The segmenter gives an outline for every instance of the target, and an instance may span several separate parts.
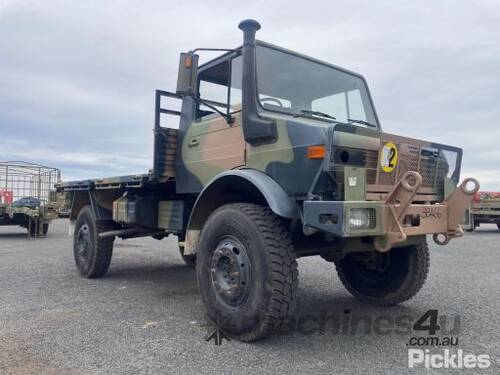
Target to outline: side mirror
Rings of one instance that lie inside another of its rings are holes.
[[[180,95],[188,95],[195,94],[197,90],[197,78],[198,60],[199,56],[191,52],[186,53],[181,53],[180,56],[176,93]]]

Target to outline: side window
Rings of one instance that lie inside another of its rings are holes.
[[[237,112],[241,110],[242,96],[242,57],[238,56],[232,59],[224,61],[200,73],[199,78],[199,93],[201,98],[222,112],[227,113]],[[201,103],[199,104],[197,116],[198,119],[216,114],[216,112],[211,108]]]
[[[242,59],[241,55],[232,59],[231,66],[231,76],[230,99],[230,111],[233,113],[241,110],[242,96]]]
[[[228,95],[229,61],[224,61],[210,68],[205,70],[199,74],[199,92],[200,98],[206,101],[211,105],[215,107],[222,112],[226,112],[228,107]],[[198,105],[197,117],[198,119],[218,113],[211,108],[201,103]]]

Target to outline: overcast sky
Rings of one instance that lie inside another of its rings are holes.
[[[256,18],[263,26],[257,38],[360,72],[368,81],[384,131],[462,147],[464,151],[463,176],[479,177],[484,190],[500,190],[500,1],[494,1],[253,1],[42,1],[0,0],[0,160],[25,160],[61,168],[64,180],[124,174],[145,173],[152,164],[154,92],[156,88],[174,90],[179,52],[199,47],[234,47],[240,44],[242,36],[236,25],[244,18]]]

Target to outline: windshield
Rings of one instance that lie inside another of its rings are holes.
[[[378,124],[369,98],[366,86],[362,78],[303,57],[258,44],[256,53],[257,57],[257,84],[259,95],[259,100],[263,108],[297,115],[312,116],[332,120],[332,116],[339,122],[352,122],[360,126],[367,126],[351,120],[356,120],[373,124]]]

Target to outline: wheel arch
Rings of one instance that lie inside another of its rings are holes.
[[[121,191],[116,189],[109,190],[102,191],[84,190],[71,192],[72,195],[71,200],[70,220],[75,221],[78,217],[79,212],[86,206],[89,205],[96,219],[101,220],[112,220],[112,207],[113,201],[121,195]]]
[[[191,211],[186,229],[185,248],[185,254],[195,254],[201,230],[205,222],[213,211],[224,204],[240,202],[265,204],[278,216],[289,219],[295,219],[300,217],[297,204],[293,201],[278,183],[267,175],[260,171],[252,169],[237,169],[223,172],[213,178],[202,191],[197,198],[195,203]]]
[[[72,192],[71,193],[72,197],[71,198],[71,206],[70,213],[69,217],[70,221],[76,221],[78,217],[79,213],[82,209],[84,207],[88,205],[91,205],[90,199],[88,191],[74,191]]]

